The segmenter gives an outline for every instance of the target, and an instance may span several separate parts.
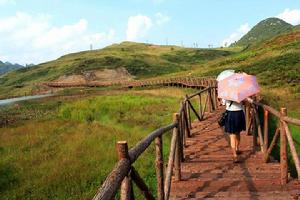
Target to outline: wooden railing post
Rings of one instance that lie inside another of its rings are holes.
[[[297,153],[297,151],[294,144],[292,136],[289,129],[288,124],[284,122],[285,131],[286,133],[287,139],[290,149],[290,151],[292,155],[292,157],[294,161],[298,177],[299,182],[300,180],[300,164],[299,157]]]
[[[250,135],[250,126],[249,128],[250,124],[250,120],[251,122],[250,115],[250,108],[251,108],[248,102],[246,102],[245,110],[246,112],[246,117],[245,115],[246,121],[246,134],[249,135]]]
[[[280,123],[280,157],[281,175],[281,184],[285,186],[288,181],[288,175],[287,158],[287,150],[286,135],[284,125],[282,121]],[[283,117],[287,115],[287,109],[285,108],[281,108],[281,116]]]
[[[254,107],[254,112],[256,124],[257,130],[259,141],[260,146],[262,153],[266,153],[264,142],[263,138],[261,125],[260,120],[258,114],[258,110],[255,108]]]
[[[176,126],[173,130],[171,142],[169,155],[168,162],[165,179],[164,184],[164,190],[165,194],[164,195],[164,199],[167,200],[169,199],[171,184],[171,180],[173,168],[175,164],[175,155],[176,153],[178,136]],[[176,113],[173,117],[174,122],[177,117],[176,118]],[[176,175],[176,170],[175,173]]]
[[[212,83],[210,86],[210,96],[211,102],[212,110],[213,112],[216,108],[215,101],[214,88],[212,87]]]
[[[156,155],[156,165],[155,163],[156,170],[157,188],[157,194],[158,200],[164,200],[164,194],[163,169],[163,151],[162,140],[162,136],[160,136],[155,139]]]
[[[179,114],[178,125],[179,137],[178,139],[180,144],[179,145],[180,147],[180,151],[181,161],[184,161],[184,151],[183,153],[184,145],[184,131],[183,127],[184,129],[182,122],[182,120],[183,116],[181,111]]]
[[[175,134],[177,134],[176,146],[175,153],[174,169],[175,173],[175,179],[176,181],[180,181],[181,179],[181,153],[180,140],[179,129],[175,127],[174,130]],[[179,114],[175,112],[173,122],[178,124],[179,126]]]
[[[252,131],[253,147],[253,152],[256,152],[257,144],[257,127],[255,117],[254,109],[253,107],[251,111],[252,125]],[[253,106],[255,106],[254,104]]]
[[[218,109],[219,105],[218,104],[218,96],[217,89],[215,86],[213,91],[214,91],[213,95],[214,94],[215,105],[215,109]]]
[[[199,95],[199,115],[202,121],[203,118],[202,113],[202,105],[201,92]]]
[[[132,192],[132,184],[131,179],[129,175],[127,175],[123,180],[121,185],[120,198],[122,200],[131,200],[132,198],[131,194]],[[127,142],[125,141],[119,141],[117,144],[117,148],[118,156],[119,160],[125,159],[129,159],[128,148]]]
[[[183,108],[183,112],[184,118],[183,118],[185,130],[185,138],[191,137],[189,125],[189,122],[187,112],[186,105],[186,101],[184,101],[182,102]]]
[[[264,142],[265,150],[269,149],[268,148],[269,143],[268,140],[268,126],[269,116],[269,112],[266,110],[264,110],[264,130],[263,128],[264,132]]]
[[[211,93],[211,89],[208,89],[207,92],[208,97],[207,95],[208,101],[208,112],[212,113],[212,107],[211,102],[212,104]]]
[[[190,107],[188,103],[188,95],[186,95],[185,106],[186,106],[187,116],[188,123],[189,129],[192,129],[191,122],[192,124],[191,120],[192,122],[190,111]]]

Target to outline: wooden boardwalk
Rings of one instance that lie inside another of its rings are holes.
[[[241,134],[241,159],[240,163],[233,163],[231,150],[226,139],[223,131],[216,122],[221,111],[219,108],[216,112],[208,115],[207,119],[201,122],[197,121],[192,124],[191,137],[186,139],[186,146],[184,150],[185,159],[181,166],[181,181],[176,181],[172,179],[170,199],[273,199],[298,199],[300,188],[297,181],[291,181],[285,186],[281,186],[280,179],[280,164],[276,161],[264,162],[262,153],[258,151],[253,153],[253,136],[248,136],[244,133]]]
[[[141,87],[149,85],[165,85],[203,88],[198,92],[184,97],[178,112],[173,114],[173,123],[155,130],[130,149],[126,141],[118,141],[117,148],[119,160],[96,193],[93,200],[113,200],[120,188],[120,199],[125,200],[135,199],[132,187],[133,182],[139,188],[146,199],[154,200],[155,196],[133,165],[142,153],[149,147],[151,143],[155,143],[155,165],[157,189],[157,200],[180,199],[269,199],[273,200],[280,199],[300,199],[300,162],[288,124],[300,125],[300,120],[288,116],[286,108],[282,107],[279,111],[269,106],[248,98],[245,104],[245,114],[247,131],[241,134],[241,163],[233,163],[232,153],[223,131],[216,122],[224,108],[220,108],[218,104],[216,82],[206,79],[173,78],[169,80],[159,80],[152,82],[137,82],[126,86]],[[168,158],[163,158],[163,135],[171,132],[172,136]],[[298,174],[298,180],[288,176],[289,165],[287,157],[288,150],[291,154]],[[275,161],[269,156],[274,146],[280,142],[280,162]],[[278,125],[275,134],[271,134],[272,129],[269,129],[269,114],[278,119]],[[258,108],[263,109],[263,118],[259,116]],[[196,117],[197,121],[191,122],[191,115]],[[268,142],[271,135],[272,141]]]

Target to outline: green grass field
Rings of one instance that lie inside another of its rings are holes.
[[[62,99],[41,100],[30,103],[19,104],[19,108],[23,113],[32,112],[33,104],[37,112],[50,114],[40,116],[30,121],[22,120],[16,124],[0,129],[0,195],[0,199],[91,199],[97,188],[103,181],[117,161],[115,149],[116,142],[122,140],[128,141],[130,147],[154,130],[172,122],[172,114],[178,110],[180,98],[184,92],[178,89],[159,89],[145,91],[137,90],[132,93],[126,92],[102,96],[87,97],[73,101],[72,98]],[[155,191],[155,173],[154,169],[155,153],[154,144],[136,161],[135,166],[150,186],[151,190]],[[164,154],[167,158],[170,136],[168,132],[164,138]],[[168,93],[173,94],[168,97]]]

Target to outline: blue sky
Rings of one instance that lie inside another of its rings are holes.
[[[294,0],[125,0],[97,0],[77,0],[0,0],[0,60],[4,61],[17,62],[22,64],[43,62],[57,58],[62,55],[73,52],[89,49],[91,43],[94,49],[126,40],[159,44],[167,44],[182,45],[192,47],[196,42],[199,47],[207,47],[210,43],[215,47],[231,43],[238,39],[257,23],[263,19],[276,16],[294,24],[300,24],[300,0]]]

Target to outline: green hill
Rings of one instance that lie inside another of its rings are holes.
[[[165,46],[128,42],[124,42],[120,44],[115,44],[99,50],[87,51],[66,55],[56,60],[27,68],[23,68],[0,77],[0,96],[17,95],[21,95],[25,92],[30,92],[36,83],[55,80],[62,76],[81,75],[91,71],[101,72],[103,70],[108,69],[115,70],[121,68],[127,70],[129,74],[137,78],[155,77],[161,75],[183,71],[190,69],[193,65],[207,62],[207,61],[233,54],[231,51],[208,49],[203,49],[183,48],[175,46]]]
[[[255,26],[245,35],[237,42],[232,46],[247,46],[253,44],[254,44],[268,40],[278,35],[292,31],[293,31],[294,27],[290,24],[278,18],[268,18],[260,22]]]
[[[226,69],[234,69],[238,71],[242,71],[254,75],[258,77],[259,83],[262,87],[262,93],[266,99],[270,98],[272,105],[277,105],[283,102],[285,105],[299,103],[300,91],[300,30],[296,31],[278,36],[272,39],[250,47],[245,50],[227,57],[210,61],[203,65],[197,65],[192,72],[192,75],[201,76],[217,76],[222,71]]]
[[[7,62],[3,63],[5,62],[0,61],[0,75],[8,72],[14,70],[19,69],[25,67],[23,66],[18,64],[14,64]]]

